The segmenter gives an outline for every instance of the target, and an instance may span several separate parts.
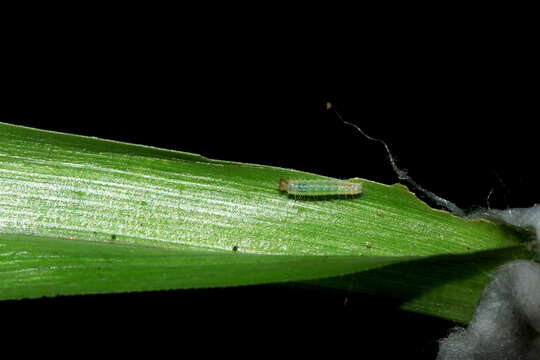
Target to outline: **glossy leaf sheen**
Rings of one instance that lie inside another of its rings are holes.
[[[278,191],[279,179],[326,179],[316,175],[266,166],[211,160],[197,155],[77,136],[43,131],[0,123],[0,299],[109,292],[241,285],[318,279],[333,277],[330,286],[339,286],[341,280],[334,277],[370,269],[376,274],[401,262],[412,264],[440,254],[460,255],[465,263],[467,257],[497,249],[507,249],[479,270],[485,270],[516,255],[522,236],[505,228],[483,221],[467,221],[442,211],[431,209],[401,185],[389,186],[361,179],[350,180],[362,182],[363,194],[358,197],[337,197],[306,199],[296,199]],[[465,296],[461,308],[452,312],[436,310],[446,304],[445,291],[438,293],[436,305],[429,305],[432,299],[422,300],[415,310],[460,320],[466,320],[486,279],[480,279],[471,295]],[[431,286],[441,287],[450,280],[436,276],[430,282]],[[460,274],[460,266],[453,262],[448,269]],[[407,284],[390,284],[385,289],[400,289]],[[422,273],[417,271],[413,278],[421,283]],[[456,286],[471,286],[461,279]],[[369,291],[365,286],[357,286],[358,290]],[[520,250],[518,256],[528,256]]]

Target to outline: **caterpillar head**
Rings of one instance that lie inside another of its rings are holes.
[[[287,191],[288,187],[288,181],[286,179],[282,178],[281,178],[279,182],[279,190],[282,191]]]

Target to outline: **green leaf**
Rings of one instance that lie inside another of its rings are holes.
[[[399,300],[402,309],[418,312],[452,320],[462,323],[467,323],[473,314],[476,304],[486,285],[491,280],[490,271],[510,260],[532,258],[531,254],[522,246],[475,252],[469,255],[442,255],[422,258],[415,261],[398,263],[345,276],[309,281],[310,285],[342,289],[370,294],[385,295]]]
[[[242,285],[330,278],[324,281],[325,286],[341,287],[344,280],[335,277],[367,270],[377,284],[385,284],[381,289],[364,279],[355,288],[361,291],[394,292],[415,310],[466,321],[487,278],[478,279],[476,290],[467,292],[470,279],[500,263],[518,256],[529,256],[521,247],[524,235],[486,221],[468,221],[429,207],[401,185],[390,186],[361,179],[351,179],[363,183],[362,196],[307,199],[292,198],[278,191],[279,178],[325,179],[321,176],[273,167],[212,160],[193,154],[38,130],[0,123],[0,299],[109,292]],[[386,272],[400,266],[413,270],[411,279],[437,294],[435,303],[426,293],[404,296],[405,281],[385,281]],[[500,251],[472,271],[462,264],[495,250]],[[452,282],[466,294],[458,299],[448,291],[437,290]],[[443,264],[453,276],[437,275],[438,264]],[[445,312],[433,310],[441,306],[453,309]],[[460,306],[445,306],[457,300]],[[439,255],[452,256],[451,261]]]
[[[61,294],[101,293],[131,291],[245,285],[300,280],[351,273],[403,261],[400,257],[317,256],[267,256],[218,251],[204,251],[189,249],[167,249],[60,239],[43,238],[24,235],[0,235],[0,299],[7,299],[24,297],[28,298]]]

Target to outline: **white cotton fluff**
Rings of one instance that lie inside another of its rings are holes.
[[[540,360],[540,265],[533,261],[520,260],[511,262],[500,267],[493,276],[492,282],[487,286],[477,307],[472,320],[467,329],[459,328],[454,330],[450,336],[440,342],[438,360],[535,360]],[[490,216],[510,225],[533,229],[536,233],[538,242],[540,242],[540,205],[529,208],[490,211]]]
[[[505,210],[490,210],[491,214],[498,220],[511,225],[524,228],[534,229],[537,239],[540,243],[540,203],[534,206],[529,208],[517,208]]]

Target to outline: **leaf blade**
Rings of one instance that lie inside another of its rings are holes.
[[[190,248],[180,249],[166,249],[63,239],[43,238],[33,236],[0,234],[0,300],[76,294],[88,294],[216,287],[298,281],[346,274],[413,259],[402,257],[317,256],[287,256],[248,254],[218,251],[201,251]]]
[[[421,289],[421,282],[438,282],[443,289],[449,283],[447,273],[429,278],[430,267],[416,266],[443,255],[474,258],[477,254],[502,249],[502,261],[516,257],[512,249],[523,246],[524,235],[486,221],[469,221],[429,207],[402,185],[385,185],[362,179],[350,179],[363,183],[364,193],[356,198],[293,199],[278,191],[279,178],[326,179],[321,176],[280,168],[207,159],[199,155],[26,128],[0,123],[0,299],[74,294],[257,284],[272,282],[301,281],[325,278],[320,284],[333,287],[342,286],[338,276],[357,273],[375,275],[372,282],[366,281],[357,291],[393,292],[396,279],[384,281],[399,264],[417,269],[407,281]],[[404,299],[403,307],[465,322],[487,279],[476,276],[472,283],[465,279],[446,290],[435,290],[434,297],[424,293]],[[450,261],[449,273],[461,274],[463,265]],[[28,259],[17,259],[19,252],[35,251]],[[488,271],[493,264],[486,262],[477,271]],[[454,293],[466,293],[470,290],[461,300]],[[446,312],[435,309],[446,305]]]

